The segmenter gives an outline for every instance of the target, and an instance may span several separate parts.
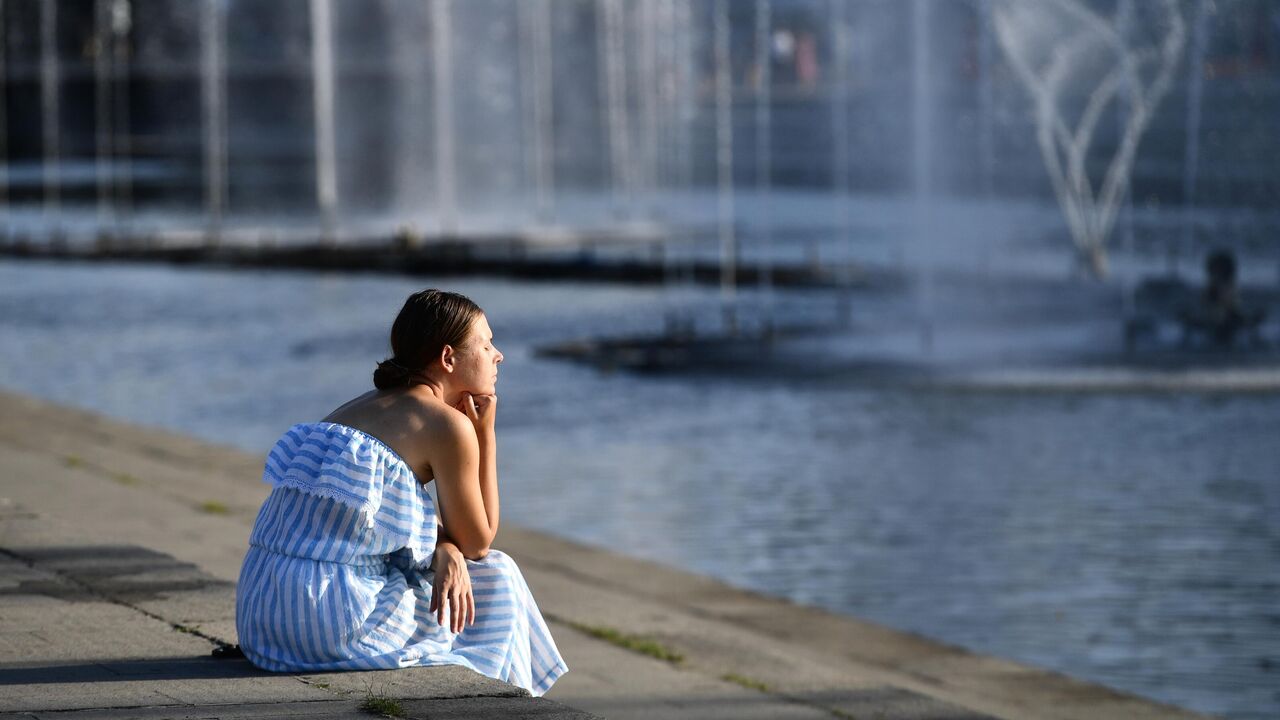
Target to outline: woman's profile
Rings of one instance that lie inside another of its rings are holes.
[[[489,548],[500,522],[495,433],[497,371],[502,359],[483,311],[460,294],[431,289],[410,295],[395,320],[390,334],[392,357],[380,363],[374,374],[375,389],[340,406],[321,421],[291,426],[268,454],[263,477],[273,488],[258,514],[238,583],[236,622],[242,651],[252,663],[271,672],[393,668],[420,665],[459,664],[542,695],[567,669],[517,565],[504,553]],[[434,481],[439,508],[426,488]]]

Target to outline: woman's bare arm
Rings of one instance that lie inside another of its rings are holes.
[[[432,467],[436,478],[442,523],[449,540],[456,544],[467,559],[480,559],[486,555],[497,529],[499,512],[495,454],[496,446],[491,423],[486,431],[475,427],[468,417],[449,413],[442,432],[434,434]]]
[[[476,434],[480,455],[479,481],[492,533],[497,533],[500,517],[499,495],[497,483],[496,440],[495,424],[497,403],[497,395],[473,395],[465,392],[457,407],[472,424]]]
[[[496,535],[500,517],[499,496],[497,482],[496,449],[496,435],[493,428],[489,427],[484,431],[477,431],[477,440],[480,456],[479,481],[490,529]]]

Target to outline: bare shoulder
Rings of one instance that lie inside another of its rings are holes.
[[[432,477],[431,467],[442,451],[458,447],[470,423],[464,415],[429,394],[406,390],[389,392],[370,392],[343,405],[327,416],[324,420],[350,426],[375,437],[394,450],[425,482]]]
[[[424,427],[424,435],[429,445],[439,447],[443,445],[455,446],[469,438],[474,438],[475,432],[470,420],[459,411],[441,402],[425,403],[422,409],[422,415]]]

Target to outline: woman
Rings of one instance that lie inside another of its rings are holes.
[[[237,629],[244,654],[255,665],[274,672],[393,668],[420,665],[459,664],[542,695],[567,669],[516,564],[502,552],[490,549],[499,521],[495,434],[497,367],[503,360],[482,310],[463,295],[431,289],[410,295],[391,329],[392,356],[374,372],[375,389],[339,407],[320,422],[294,425],[268,454],[263,479],[274,486],[256,520],[237,589]],[[436,506],[425,485],[435,481],[441,524],[437,525]]]

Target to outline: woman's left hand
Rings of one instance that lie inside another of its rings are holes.
[[[479,434],[485,430],[492,431],[495,425],[496,409],[498,399],[496,394],[480,395],[464,392],[455,408],[467,416]]]
[[[475,624],[475,605],[470,578],[465,559],[460,550],[451,543],[439,543],[433,559],[434,576],[431,601],[429,611],[436,614],[438,623],[444,627],[445,606],[449,606],[450,628],[454,633],[460,633],[466,625]]]

